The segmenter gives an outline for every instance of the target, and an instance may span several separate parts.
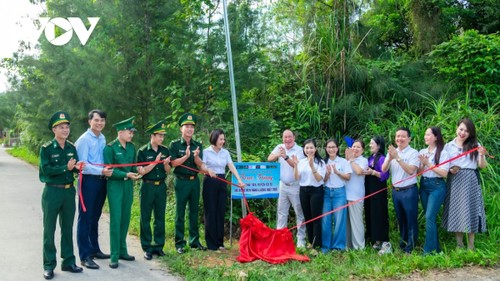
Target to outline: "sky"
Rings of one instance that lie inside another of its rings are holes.
[[[28,0],[0,0],[0,59],[8,57],[12,57],[13,52],[17,51],[20,41],[37,42],[37,29],[32,22],[32,18],[37,18],[43,7],[31,4]],[[6,91],[8,85],[3,69],[0,69],[0,93]]]

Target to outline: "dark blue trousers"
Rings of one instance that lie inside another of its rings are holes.
[[[81,190],[86,210],[84,213],[80,199],[78,207],[79,211],[77,227],[77,242],[79,250],[79,255],[81,260],[86,258],[100,251],[98,239],[98,224],[106,197],[107,192],[106,189],[107,180],[99,176],[83,175]]]
[[[417,218],[418,214],[418,199],[419,201],[418,189],[416,185],[412,185],[410,188],[402,189],[398,191],[394,188],[393,189],[392,194],[395,211],[397,217],[401,238],[400,243],[400,247],[405,253],[410,253],[414,248],[418,238],[418,222]]]

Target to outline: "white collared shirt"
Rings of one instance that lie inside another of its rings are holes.
[[[404,170],[396,160],[397,159],[392,159],[390,163],[390,171],[392,178],[392,182],[393,186],[398,187],[402,187],[418,183],[417,182],[417,178],[415,177],[412,178],[399,183],[398,182],[411,176],[416,174],[417,170],[411,175],[407,174]],[[398,154],[401,161],[418,168],[420,164],[418,157],[418,151],[412,148],[408,145],[406,148],[401,151],[397,147]],[[389,155],[386,156],[389,157]]]
[[[327,165],[330,165],[335,164],[335,166],[339,173],[346,174],[352,174],[352,170],[351,166],[347,160],[341,157],[337,156],[334,160],[328,159]],[[343,187],[346,185],[346,181],[338,175],[336,174],[332,171],[331,175],[330,173],[329,179],[325,182],[325,186],[332,188],[338,188]]]
[[[233,162],[230,155],[229,151],[223,148],[218,152],[214,150],[212,145],[207,148],[203,150],[203,162],[205,163],[206,167],[212,170],[217,174],[225,174],[225,169],[228,164]]]
[[[471,159],[470,154],[464,156],[450,162],[450,167],[454,166],[458,166],[461,168],[477,169],[478,165],[478,157],[474,160]],[[456,137],[454,140],[446,144],[444,149],[448,152],[450,158],[456,157],[464,152],[463,147],[459,147],[456,142]],[[478,142],[478,146],[482,146],[479,144]]]
[[[292,183],[296,181],[294,177],[294,168],[287,163],[282,157],[278,157],[278,161],[280,164],[280,179],[283,183],[288,184]],[[285,149],[286,153],[290,158],[294,155],[296,155],[299,160],[304,159],[305,157],[302,147],[301,147],[295,143],[293,147],[288,150],[286,148],[284,144],[280,144],[275,147],[272,152],[273,154],[277,154],[281,153],[279,148],[282,147]]]
[[[321,164],[314,162],[314,169],[323,177],[319,182],[315,178],[311,168],[309,165],[309,160],[306,158],[300,160],[298,164],[299,182],[299,186],[312,186],[319,187],[323,185],[324,183],[323,179],[324,179],[326,172],[326,166],[323,160],[321,160]]]
[[[359,199],[365,196],[365,188],[364,184],[365,180],[365,175],[357,175],[353,170],[350,180],[346,184],[346,198],[350,201],[354,201]],[[368,167],[368,160],[362,156],[358,156],[360,157],[355,158],[353,162],[357,164],[362,170],[366,170]]]
[[[429,153],[428,148],[427,148],[420,150],[419,155],[423,155],[427,156],[429,160],[430,166],[426,166],[425,169],[427,169],[436,165],[435,163],[435,159],[436,147],[432,153]],[[440,155],[439,163],[442,163],[450,159],[448,152],[443,148]],[[436,178],[442,178],[441,176],[431,170],[428,171],[422,174],[423,177]],[[451,163],[446,163],[442,165],[437,168],[442,169],[443,169],[447,171],[449,170],[450,164]]]

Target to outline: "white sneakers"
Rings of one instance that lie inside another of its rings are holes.
[[[305,241],[299,241],[297,244],[297,248],[306,248],[306,244]]]
[[[380,255],[388,254],[392,252],[392,247],[390,242],[383,242],[381,248],[378,253]]]

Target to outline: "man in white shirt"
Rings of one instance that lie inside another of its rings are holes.
[[[270,162],[278,161],[280,164],[280,182],[277,217],[277,229],[287,227],[289,209],[291,204],[295,212],[297,224],[302,226],[298,227],[297,236],[297,247],[305,247],[305,225],[301,225],[304,221],[304,216],[300,202],[299,191],[300,188],[299,183],[294,177],[294,168],[295,164],[292,160],[292,156],[295,155],[299,160],[305,158],[302,147],[296,144],[294,133],[287,128],[283,133],[282,137],[283,143],[276,146],[270,154],[267,160]]]
[[[394,206],[399,226],[401,238],[400,247],[404,252],[409,253],[414,249],[418,236],[418,196],[417,177],[408,178],[415,175],[420,164],[418,156],[418,151],[410,147],[411,135],[409,129],[402,127],[397,130],[395,140],[397,148],[390,145],[388,149],[388,154],[383,164],[382,169],[383,173],[390,169],[393,187],[392,194]]]

